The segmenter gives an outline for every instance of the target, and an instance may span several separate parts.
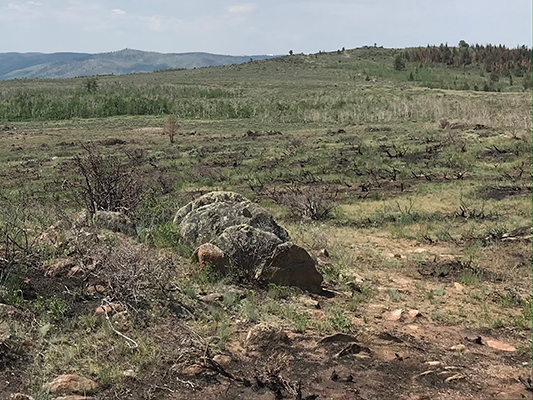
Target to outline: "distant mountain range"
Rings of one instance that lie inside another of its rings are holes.
[[[192,53],[165,53],[149,52],[127,49],[115,52],[94,54],[84,53],[54,53],[50,54],[38,53],[0,53],[0,80],[5,80],[19,78],[70,78],[82,76],[112,74],[119,75],[140,72],[151,72],[156,70],[174,68],[187,68],[214,66],[245,63],[251,59],[259,60],[277,57],[270,55],[235,56],[196,52]]]

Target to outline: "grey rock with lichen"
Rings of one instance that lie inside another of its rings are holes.
[[[278,225],[270,213],[258,205],[236,193],[228,192],[211,192],[187,204],[176,213],[174,223],[178,225],[181,239],[197,247],[206,243],[214,244],[222,251],[229,261],[230,266],[236,269],[239,273],[265,281],[281,285],[295,286],[314,292],[321,292],[322,277],[315,267],[315,263],[306,250],[292,243],[288,232]]]

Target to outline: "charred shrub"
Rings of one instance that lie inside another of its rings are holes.
[[[272,190],[269,196],[277,203],[289,207],[292,212],[301,218],[315,220],[324,220],[330,218],[333,211],[337,206],[337,201],[339,193],[337,189],[333,189],[323,185],[315,185],[303,186],[289,185],[284,188]]]
[[[126,153],[122,159],[116,156],[103,156],[99,150],[92,146],[83,146],[86,155],[77,155],[74,160],[77,170],[81,177],[80,181],[74,185],[78,188],[78,193],[91,215],[100,210],[122,212],[128,215],[133,214],[139,202],[143,188],[143,180],[141,175],[140,168],[144,163],[144,155],[140,152]]]

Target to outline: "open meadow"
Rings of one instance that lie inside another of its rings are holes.
[[[295,55],[237,65],[118,76],[56,80],[16,80],[0,82],[0,399],[21,392],[40,400],[60,397],[48,383],[60,374],[76,374],[91,379],[91,385],[72,392],[96,399],[269,398],[401,399],[532,398],[532,92],[526,77],[495,77],[479,66],[454,67],[410,61],[394,66],[400,50],[367,48],[309,55]],[[324,279],[322,293],[311,293],[201,268],[193,256],[195,247],[181,239],[173,217],[183,205],[211,191],[234,191],[267,209],[295,242],[310,253]],[[128,202],[123,211],[136,227],[128,235],[100,227],[91,218],[91,185],[113,175],[115,188]],[[249,330],[259,324],[270,327],[269,335],[254,342]],[[177,116],[176,133],[170,141],[167,115]]]

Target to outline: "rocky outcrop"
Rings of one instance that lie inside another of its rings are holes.
[[[232,226],[224,230],[221,235],[213,240],[216,245],[225,253],[233,265],[239,271],[253,276],[257,268],[265,262],[272,254],[278,245],[283,243],[277,236],[270,232],[262,230],[246,224]]]
[[[314,292],[321,292],[322,277],[315,268],[315,263],[306,250],[292,243],[288,232],[277,223],[269,212],[236,193],[228,192],[211,192],[179,209],[174,219],[174,223],[178,224],[181,239],[195,246],[200,246],[197,251],[198,259],[201,265],[208,264],[224,265],[226,263],[235,269],[238,275],[243,275],[281,285],[295,286]],[[207,260],[214,255],[213,260]]]
[[[282,242],[289,241],[289,236],[286,230],[279,226],[265,209],[236,193],[228,192],[211,192],[179,209],[173,221],[180,226],[180,235],[186,241],[197,246],[213,240],[223,233],[225,229],[234,226],[245,224],[276,235]]]

